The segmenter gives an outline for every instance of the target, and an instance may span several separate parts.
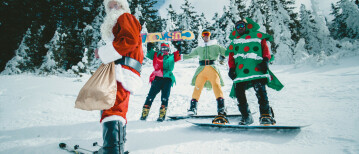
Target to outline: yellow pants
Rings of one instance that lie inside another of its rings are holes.
[[[203,70],[199,73],[196,79],[195,85],[193,93],[192,98],[197,100],[198,101],[200,97],[202,90],[207,80],[208,81],[211,83],[215,95],[217,100],[220,97],[224,98],[223,97],[223,93],[221,89],[220,79],[218,74],[216,70],[213,67],[209,66],[205,66]]]

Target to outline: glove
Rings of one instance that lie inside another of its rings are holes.
[[[152,50],[155,46],[155,44],[151,42],[148,42],[147,45],[147,51],[148,51]]]
[[[181,41],[175,41],[177,42],[173,42],[174,47],[178,50],[176,51],[179,51],[180,54],[183,54],[181,50]]]
[[[236,76],[235,68],[230,68],[228,74],[228,75],[233,81],[235,79],[237,75]]]
[[[268,69],[268,66],[269,60],[266,56],[264,59],[263,57],[263,61],[257,65],[257,67],[263,74],[267,73]]]
[[[220,56],[219,59],[220,61],[218,62],[222,65],[224,65],[225,61],[224,62],[225,58],[224,56]]]

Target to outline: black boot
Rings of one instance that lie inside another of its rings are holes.
[[[196,99],[192,99],[190,103],[191,103],[190,106],[190,108],[187,113],[189,115],[197,115],[197,105],[198,101]]]
[[[167,107],[163,106],[161,106],[159,116],[157,120],[157,121],[162,122],[165,120],[166,115]]]
[[[248,107],[248,106],[247,102],[246,104],[242,105],[244,104],[239,105],[241,104],[238,104],[238,108],[241,113],[242,116],[240,121],[239,124],[240,125],[249,125],[253,123],[254,122],[253,120],[253,116],[252,118],[251,112]]]
[[[272,108],[269,105],[269,103],[265,86],[265,82],[260,81],[253,83],[254,89],[256,91],[256,95],[258,99],[260,114],[261,115],[259,119],[260,124],[263,125],[267,126],[268,125],[275,125],[276,121],[274,120],[274,116]]]
[[[272,109],[272,108],[271,106],[268,114],[262,114],[261,112],[261,115],[259,119],[260,125],[267,126],[274,125],[276,124],[276,120],[274,118],[274,113]]]
[[[218,115],[226,115],[226,110],[224,102],[224,99],[221,97],[220,96],[217,100],[217,109]]]
[[[124,154],[124,148],[126,132],[126,128],[123,125],[121,121],[109,121],[103,123],[103,146],[100,150],[104,153],[102,154]]]
[[[224,124],[229,123],[229,121],[226,116],[226,109],[224,103],[224,99],[221,97],[217,99],[217,110],[218,114],[214,119],[212,122],[214,124]]]

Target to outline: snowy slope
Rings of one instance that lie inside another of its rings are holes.
[[[315,68],[307,66],[296,69],[291,65],[282,66],[276,65],[271,67],[273,71],[281,81],[285,84],[285,88],[280,92],[268,90],[270,102],[274,108],[278,125],[311,125],[298,132],[252,131],[221,130],[217,128],[211,129],[206,129],[193,126],[183,120],[177,121],[167,121],[160,123],[155,121],[159,112],[160,101],[159,96],[155,100],[147,122],[139,121],[141,110],[150,86],[149,84],[144,84],[141,91],[131,97],[128,115],[127,137],[128,141],[126,145],[131,154],[144,153],[235,153],[336,153],[359,153],[359,107],[359,67],[358,56],[339,61],[339,65],[331,65]],[[13,76],[0,76],[0,153],[22,154],[27,153],[51,153],[56,154],[66,153],[58,148],[59,141],[71,144],[79,144],[83,147],[97,149],[90,146],[96,141],[102,144],[102,134],[98,111],[82,111],[74,108],[74,102],[79,91],[90,76],[85,76],[81,78],[68,78],[52,76],[48,77],[41,77],[29,75],[17,75]],[[182,61],[176,64],[174,73],[177,78],[177,84],[173,88],[167,115],[184,114],[189,106],[190,99],[193,88],[189,84],[197,64],[196,60],[191,61]],[[204,90],[198,107],[199,114],[210,114],[216,112],[216,104],[213,92]],[[226,83],[224,91],[228,113],[238,113],[235,100],[228,98],[231,82],[227,75],[227,66],[220,66]],[[251,110],[258,112],[258,108],[253,90],[249,90],[247,94]],[[146,83],[152,70],[151,65],[145,65],[144,71],[142,80]],[[231,119],[231,123],[236,123],[238,119]],[[253,118],[258,119],[258,113]],[[255,126],[259,122],[255,120]]]

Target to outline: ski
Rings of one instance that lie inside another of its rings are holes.
[[[93,151],[86,149],[82,148],[78,145],[72,146],[74,147],[70,146],[69,146],[65,143],[61,143],[60,142],[59,147],[62,149],[67,151],[71,153],[80,154],[89,154],[87,153],[94,154],[98,154],[98,151]]]

